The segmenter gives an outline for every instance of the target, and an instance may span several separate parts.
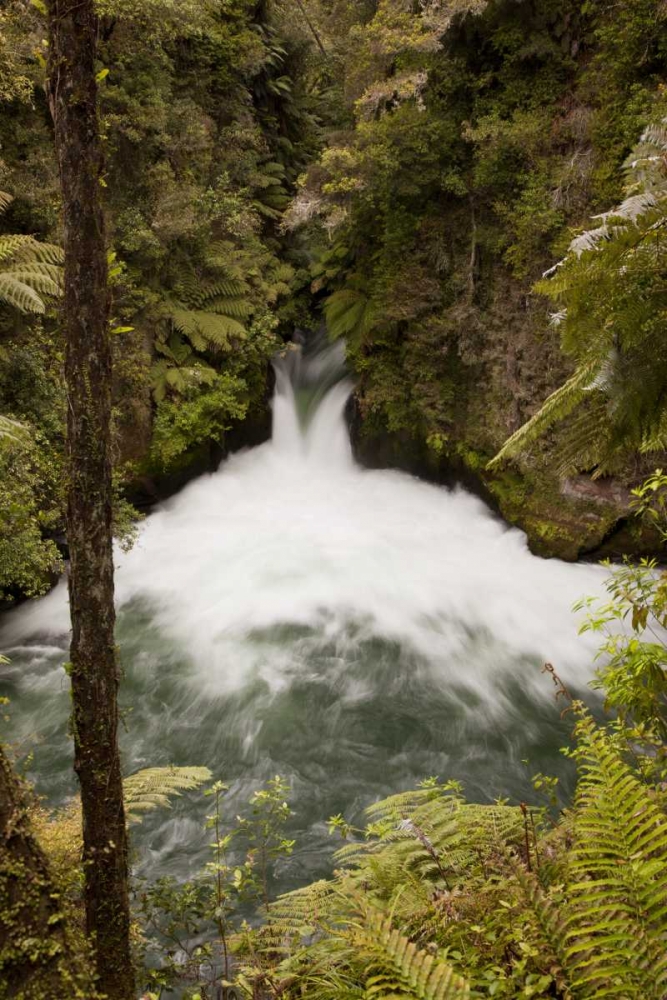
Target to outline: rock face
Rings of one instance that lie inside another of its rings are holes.
[[[534,415],[551,393],[566,381],[572,371],[560,348],[557,331],[550,326],[547,301],[531,293],[530,281],[513,278],[504,266],[490,258],[486,260],[484,295],[463,313],[456,304],[438,316],[425,331],[424,324],[407,325],[399,340],[386,340],[350,358],[360,377],[352,421],[356,453],[364,465],[396,467],[442,483],[459,481],[482,494],[509,523],[524,529],[535,554],[572,561],[586,557],[656,554],[659,539],[636,524],[630,508],[630,490],[661,464],[659,457],[635,462],[618,478],[593,479],[589,474],[560,479],[558,455],[566,431],[557,426],[521,460],[491,474],[486,467],[510,435]]]
[[[531,551],[540,557],[575,561],[586,558],[619,558],[625,555],[657,555],[661,549],[661,539],[655,530],[638,521],[630,508],[631,494],[629,486],[616,479],[596,479],[582,475],[560,481],[542,470],[538,473],[510,469],[497,474],[487,473],[485,457],[463,447],[453,456],[436,456],[418,436],[406,433],[371,433],[361,420],[357,404],[351,414],[353,444],[357,461],[370,468],[396,468],[430,481],[448,486],[459,484],[479,495],[505,520],[526,532]]]
[[[588,477],[582,475],[563,480],[561,484],[561,495],[566,499],[586,501],[605,507],[614,507],[623,509],[627,511],[630,509],[631,491],[618,482],[612,479],[602,480],[594,480]]]
[[[147,461],[150,449],[152,429],[152,406],[149,398],[141,414],[145,419],[145,433],[135,442],[136,452],[129,455],[129,460],[136,463],[137,473],[127,482],[126,491],[128,498],[135,507],[145,513],[161,501],[169,498],[197,477],[216,471],[222,461],[234,452],[258,446],[271,438],[271,420],[270,397],[272,390],[272,373],[267,373],[267,384],[265,397],[251,408],[245,420],[236,422],[226,434],[222,443],[208,442],[189,454],[187,462],[174,471],[162,472],[150,468]],[[128,435],[126,448],[132,448],[132,434]]]

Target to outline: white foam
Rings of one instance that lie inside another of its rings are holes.
[[[273,648],[256,635],[281,623],[306,624],[345,643],[345,625],[354,620],[363,634],[395,639],[423,655],[443,679],[456,679],[484,694],[498,670],[516,670],[521,656],[553,661],[566,679],[586,680],[591,673],[592,643],[579,637],[571,606],[581,595],[599,592],[605,572],[597,567],[540,560],[529,553],[525,536],[494,517],[480,500],[459,489],[450,492],[394,471],[365,471],[353,462],[343,413],[350,386],[339,381],[324,394],[307,426],[298,416],[293,374],[285,366],[278,371],[273,441],[231,458],[215,474],[198,479],[148,519],[132,552],[117,554],[117,592],[119,606],[140,597],[150,601],[158,628],[191,658],[196,685],[212,693],[233,690],[259,674],[278,689],[293,667],[289,647]],[[39,634],[65,634],[68,629],[65,586],[62,582],[52,594],[13,613],[3,638],[5,646]],[[332,367],[319,358],[317,365],[330,376]],[[474,657],[471,653],[471,635],[476,635]]]

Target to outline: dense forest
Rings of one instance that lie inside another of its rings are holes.
[[[642,548],[626,531],[627,491],[661,460],[643,456],[661,447],[661,367],[653,339],[660,336],[661,282],[651,280],[650,251],[660,252],[659,207],[635,202],[627,235],[619,232],[597,271],[585,258],[536,289],[544,272],[564,258],[574,231],[600,228],[593,216],[613,212],[625,197],[660,196],[663,181],[664,10],[651,0],[619,5],[547,2],[425,5],[421,14],[399,5],[314,4],[307,21],[294,1],[274,4],[142,4],[101,9],[98,58],[113,292],[114,437],[118,531],[131,531],[133,514],[123,495],[145,503],[217,458],[224,435],[255,441],[266,428],[267,360],[296,326],[313,327],[324,310],[332,334],[347,337],[349,360],[359,379],[356,424],[359,451],[368,462],[396,464],[434,475],[465,469],[492,492],[504,516],[527,530],[536,551],[571,558],[602,546]],[[2,124],[3,254],[2,413],[31,428],[22,448],[3,454],[2,588],[6,597],[43,590],[57,565],[63,522],[62,468],[64,400],[55,307],[60,229],[58,182],[44,82],[44,17],[38,6],[16,2],[3,9]],[[491,473],[486,466],[503,444],[576,369],[579,397],[600,378],[580,410],[574,396],[558,409],[556,426]],[[608,289],[614,261],[644,230],[650,234],[622,288]],[[617,385],[625,403],[611,419],[604,377]],[[549,317],[566,308],[571,319],[560,330]],[[650,125],[649,148],[627,163]],[[620,353],[614,376],[605,367],[613,350]]]
[[[502,998],[660,1000],[667,998],[667,585],[659,567],[667,535],[667,234],[667,6],[663,0],[74,0],[1,0],[0,5],[0,606],[9,616],[51,590],[70,567],[72,735],[81,794],[56,811],[31,787],[31,757],[12,734],[10,703],[0,743],[0,1000],[131,1000],[137,998],[340,1000]],[[319,333],[343,344],[354,391],[346,410],[355,458],[366,469],[398,469],[437,484],[463,483],[526,535],[534,555],[569,561],[610,558],[604,598],[582,603],[584,632],[602,649],[589,706],[552,665],[544,668],[568,727],[572,795],[541,771],[532,778],[533,802],[472,803],[446,774],[370,805],[363,827],[337,814],[328,823],[339,848],[329,877],[277,895],[281,868],[295,851],[289,782],[277,775],[259,784],[238,816],[236,794],[194,754],[190,767],[143,767],[127,778],[120,751],[112,542],[128,553],[153,507],[236,452],[271,437],[272,359]],[[208,861],[190,878],[139,879],[132,873],[134,825],[181,794],[208,797]]]

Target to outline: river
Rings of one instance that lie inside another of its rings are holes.
[[[559,751],[569,732],[541,666],[548,659],[573,689],[583,690],[592,673],[592,640],[579,637],[571,605],[582,595],[599,592],[605,571],[591,565],[569,565],[532,556],[522,532],[509,528],[478,499],[460,489],[448,491],[395,471],[365,471],[353,461],[344,413],[351,386],[342,375],[340,349],[328,348],[303,357],[295,350],[278,364],[272,441],[229,458],[215,474],[200,478],[149,516],[131,553],[117,552],[118,637],[124,673],[122,742],[126,772],[155,765],[206,765],[231,787],[224,805],[231,820],[261,781],[280,773],[290,783],[296,851],[278,870],[279,888],[289,888],[327,872],[332,848],[325,820],[339,811],[357,822],[367,803],[435,775],[460,779],[470,800],[531,797],[531,776],[539,770],[560,775],[567,795],[572,776]],[[67,656],[68,623],[65,585],[4,617],[0,648],[12,661],[0,674],[0,692],[12,700],[3,736],[33,753],[29,772],[48,801],[56,806],[75,791],[67,726],[70,693],[62,664]],[[134,829],[134,865],[142,874],[192,874],[207,856],[210,837],[202,828],[208,801],[191,792]]]

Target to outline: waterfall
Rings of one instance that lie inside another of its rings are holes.
[[[306,355],[300,350],[291,350],[273,364],[276,374],[276,390],[273,402],[274,415],[272,441],[274,450],[285,457],[299,457],[310,465],[324,464],[339,468],[349,468],[352,463],[351,446],[343,415],[354,385],[345,378],[343,343],[332,345],[317,339]],[[298,397],[299,393],[308,395],[307,405],[300,414]]]
[[[149,516],[131,553],[117,552],[118,637],[125,676],[121,694],[131,711],[123,739],[127,770],[150,764],[205,764],[231,785],[231,808],[238,808],[257,781],[280,772],[291,782],[297,815],[294,832],[303,850],[285,873],[285,887],[324,868],[330,849],[322,822],[333,812],[358,811],[366,802],[435,774],[462,778],[474,797],[529,796],[529,776],[539,770],[560,774],[565,766],[557,752],[567,735],[540,666],[548,659],[574,689],[581,690],[591,675],[595,640],[579,637],[571,605],[583,595],[599,592],[605,571],[590,565],[568,565],[531,556],[523,533],[511,529],[463,489],[444,490],[398,472],[363,470],[352,458],[344,411],[350,391],[340,345],[306,352],[291,348],[276,364],[273,440],[230,457],[216,473],[199,478]],[[12,699],[10,738],[36,741],[33,771],[40,787],[57,801],[73,789],[66,726],[69,704],[65,672],[68,626],[65,584],[6,616],[0,638],[0,649],[12,658],[0,687]],[[147,869],[181,873],[206,846],[197,805],[190,798],[171,815],[148,819],[137,835]]]

